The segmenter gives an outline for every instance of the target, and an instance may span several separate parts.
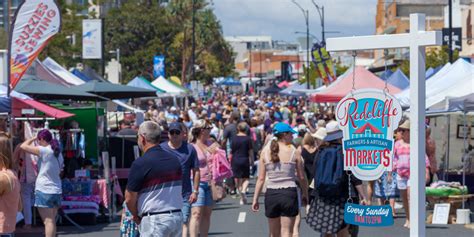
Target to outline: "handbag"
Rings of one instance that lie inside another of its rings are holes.
[[[226,190],[224,187],[222,182],[217,182],[213,180],[211,180],[210,183],[211,188],[212,198],[215,202],[218,202],[222,200],[226,197]]]
[[[226,191],[224,187],[222,182],[217,182],[214,178],[212,174],[213,169],[210,167],[209,163],[212,162],[212,156],[210,161],[206,154],[207,148],[202,148],[204,147],[196,146],[204,152],[203,153],[206,157],[207,165],[209,172],[210,177],[209,178],[209,185],[211,188],[211,192],[213,201],[218,202],[225,198],[226,196]]]

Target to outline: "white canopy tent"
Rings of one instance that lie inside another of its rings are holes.
[[[166,93],[163,95],[160,96],[174,96],[183,95],[187,92],[186,91],[170,82],[163,77],[161,76],[150,83],[154,86],[161,90],[165,91]]]
[[[65,81],[69,84],[74,85],[80,85],[84,83],[86,83],[85,82],[72,73],[67,70],[60,65],[55,61],[49,57],[48,57],[42,62],[44,66],[45,66],[53,73]]]
[[[463,96],[474,92],[474,79],[473,74],[474,66],[462,59],[459,59],[451,65],[446,65],[437,73],[428,80],[426,82],[426,109],[442,101],[447,97],[459,96]],[[400,102],[403,107],[408,107],[410,102],[409,95],[409,87],[395,96]]]

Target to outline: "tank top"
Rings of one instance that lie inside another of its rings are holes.
[[[13,191],[8,192],[0,197],[0,234],[2,233],[6,234],[15,232],[16,221],[16,217],[18,210],[19,203],[20,197],[20,184],[18,179],[14,173],[10,169],[5,171],[0,171],[0,176],[6,176],[9,182],[10,188]]]
[[[296,181],[296,163],[294,159],[296,148],[293,147],[292,155],[288,162],[282,162],[274,163],[269,160],[270,154],[270,149],[267,150],[267,156],[265,156],[266,161],[265,166],[266,171],[268,179],[266,185],[268,190],[269,189],[297,188]]]
[[[315,158],[316,152],[319,150],[317,149],[311,153],[303,146],[302,145],[301,155],[304,161],[304,168],[306,176],[309,182],[311,182],[314,177],[314,171],[313,166]]]

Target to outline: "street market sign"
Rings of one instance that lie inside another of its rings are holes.
[[[359,179],[366,181],[377,180],[386,171],[391,171],[393,163],[394,131],[398,126],[401,119],[402,111],[401,107],[397,99],[385,91],[376,89],[362,89],[354,91],[346,96],[338,103],[336,111],[336,118],[339,126],[343,131],[344,170],[352,171],[353,175]]]
[[[392,226],[394,223],[391,205],[373,206],[365,206],[352,203],[346,203],[344,211],[344,221],[349,224],[361,226],[375,227]]]

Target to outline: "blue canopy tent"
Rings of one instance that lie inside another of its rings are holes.
[[[72,73],[79,78],[84,81],[87,82],[91,81],[92,79],[88,77],[80,71],[77,69],[73,69]]]
[[[11,106],[10,98],[6,97],[0,97],[0,113],[9,113],[11,110],[10,104]]]
[[[387,79],[386,79],[388,83],[402,90],[408,87],[409,87],[410,83],[408,77],[399,69],[398,69]]]
[[[427,69],[425,73],[425,78],[427,79],[431,77],[433,74],[434,76],[435,70],[431,67]]]
[[[307,95],[303,92],[299,91],[294,91],[297,89],[306,89],[307,87],[307,85],[305,84],[299,84],[297,83],[279,92],[280,95],[287,96],[303,96]]]
[[[381,79],[385,80],[389,78],[393,73],[392,71],[388,69],[389,70],[384,71],[380,76]]]
[[[238,81],[235,80],[231,77],[229,77],[224,80],[218,83],[218,85],[229,86],[241,86],[242,84]]]

